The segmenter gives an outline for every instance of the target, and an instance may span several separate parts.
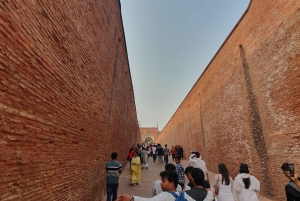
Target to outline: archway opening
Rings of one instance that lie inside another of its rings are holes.
[[[144,141],[144,143],[149,143],[149,144],[154,142],[153,138],[149,137],[147,137]]]

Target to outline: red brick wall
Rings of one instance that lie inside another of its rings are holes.
[[[0,1],[0,179],[0,200],[100,200],[105,193],[105,164],[110,158],[111,153],[116,150],[119,154],[119,160],[125,165],[127,153],[131,144],[137,143],[140,137],[136,114],[135,104],[120,10],[120,4],[119,0],[93,1],[83,1],[79,0],[65,1]]]
[[[289,180],[283,176],[280,166],[284,162],[294,162],[296,169],[300,169],[299,149],[300,129],[300,46],[300,1],[296,0],[286,1],[268,1],[253,0],[248,11],[217,53],[163,130],[157,140],[163,144],[167,143],[171,145],[181,144],[185,151],[185,157],[189,156],[189,150],[194,147],[201,151],[210,171],[217,172],[217,164],[221,162],[226,164],[232,176],[237,176],[240,162],[248,163],[250,172],[261,181],[261,193],[275,200],[285,200],[284,186]]]

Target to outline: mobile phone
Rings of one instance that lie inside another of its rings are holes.
[[[289,168],[290,176],[293,177],[294,177],[294,164],[289,163],[288,166],[289,164]]]

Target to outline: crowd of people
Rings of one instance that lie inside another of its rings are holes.
[[[140,144],[133,146],[129,149],[127,160],[130,161],[130,168],[129,181],[132,186],[141,184],[141,169],[148,169],[148,161],[151,156],[154,163],[157,160],[159,166],[165,163],[165,170],[160,173],[161,179],[154,182],[153,187],[153,198],[143,198],[138,196],[126,195],[121,195],[117,196],[116,178],[118,178],[122,171],[120,163],[116,161],[117,154],[114,152],[112,155],[112,161],[108,162],[106,166],[107,174],[107,201],[115,200],[124,201],[144,201],[148,200],[157,201],[172,201],[177,199],[177,197],[184,196],[183,200],[194,201],[192,200],[201,201],[259,201],[258,197],[258,193],[260,189],[260,182],[255,176],[251,175],[247,164],[240,163],[239,173],[233,180],[225,164],[222,163],[218,164],[218,173],[214,175],[214,179],[210,185],[206,164],[198,151],[193,148],[189,157],[189,166],[184,169],[181,161],[183,158],[183,148],[179,145],[173,146],[170,150],[166,144],[163,149],[160,144]],[[290,167],[288,163],[284,163],[281,167],[286,177],[290,179],[290,183],[285,186],[287,201],[300,201],[300,180],[295,172]],[[172,159],[175,164],[169,163],[169,156],[172,156]],[[187,184],[185,181],[185,176],[188,180]]]
[[[153,158],[153,162],[156,162],[156,160],[158,161],[158,165],[160,165],[164,162],[168,163],[169,157],[171,154],[172,156],[172,160],[175,161],[175,155],[180,156],[181,156],[181,159],[183,159],[183,149],[181,145],[172,146],[172,147],[173,148],[169,149],[166,143],[163,148],[161,144],[150,144],[146,143],[141,145],[137,144],[137,146],[135,146],[133,145],[130,149],[128,153],[127,160],[130,162],[134,155],[134,152],[143,152],[143,154],[139,155],[141,159],[145,157],[147,159],[144,161],[148,161],[148,158],[151,157]]]

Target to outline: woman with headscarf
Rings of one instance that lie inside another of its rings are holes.
[[[239,172],[241,173],[237,175],[234,181],[234,188],[233,193],[235,197],[236,198],[240,201],[259,201],[257,194],[257,193],[260,189],[260,182],[253,176],[249,174],[249,170],[247,164],[245,164],[241,163]]]
[[[134,157],[132,159],[130,169],[129,180],[131,184],[132,185],[134,186],[138,184],[141,184],[141,160],[137,153],[138,152],[135,152]]]

